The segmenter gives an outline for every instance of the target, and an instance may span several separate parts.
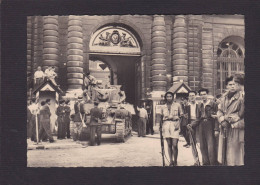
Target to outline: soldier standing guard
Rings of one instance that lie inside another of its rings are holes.
[[[102,111],[99,107],[98,109],[98,102],[94,102],[94,109],[93,107],[90,111],[91,118],[90,119],[90,144],[92,147],[95,143],[95,135],[97,132],[97,145],[100,145],[101,143],[101,124],[98,120],[102,118]]]
[[[65,100],[60,100],[59,103],[59,105],[56,111],[57,116],[58,116],[57,120],[58,124],[58,137],[56,138],[61,139],[65,139],[65,124],[64,120],[65,116],[65,110],[64,106],[65,104]]]

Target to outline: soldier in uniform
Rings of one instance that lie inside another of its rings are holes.
[[[65,100],[60,100],[59,103],[59,105],[56,111],[57,116],[58,116],[57,120],[58,124],[58,134],[57,138],[60,139],[65,139],[65,132],[66,132],[65,128],[65,124],[64,120],[65,116]]]
[[[97,145],[100,145],[101,143],[101,124],[99,123],[99,119],[101,119],[102,115],[102,111],[99,107],[98,109],[98,102],[94,102],[94,109],[93,107],[90,111],[90,117],[91,115],[90,122],[90,144],[92,147],[95,143],[95,134],[97,134]]]

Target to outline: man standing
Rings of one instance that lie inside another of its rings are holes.
[[[180,104],[176,102],[174,102],[174,94],[171,92],[166,92],[165,97],[166,104],[162,106],[161,110],[162,120],[163,120],[162,131],[163,137],[166,138],[167,143],[168,147],[168,151],[170,162],[170,166],[177,166],[178,148],[178,144],[180,128],[180,117],[183,116],[183,112]],[[174,157],[174,162],[173,160]]]
[[[97,145],[100,145],[101,143],[101,123],[98,121],[101,119],[102,115],[102,111],[99,107],[98,109],[98,102],[94,102],[94,109],[93,107],[90,111],[91,118],[90,119],[90,146],[93,146],[95,143],[95,134],[97,134]]]
[[[44,101],[41,102],[41,106],[42,106],[40,110],[40,125],[39,138],[40,142],[43,138],[43,134],[46,133],[49,139],[50,144],[51,143],[55,141],[54,140],[52,136],[52,134],[50,130],[50,117],[51,115],[49,106],[50,104],[50,99],[47,99],[46,102]]]
[[[36,133],[36,117],[37,119],[36,115],[38,114],[39,110],[39,108],[36,102],[36,98],[32,98],[32,104],[29,106],[28,107],[31,113],[30,125],[31,131],[31,141],[37,142]]]
[[[70,139],[70,113],[71,111],[69,103],[70,103],[70,100],[66,100],[65,103],[65,108],[64,106],[65,114],[64,121],[66,134],[68,139],[69,137]]]
[[[199,105],[200,104],[196,103],[196,95],[197,95],[196,91],[190,91],[189,94],[189,103],[185,106],[186,114],[185,116],[187,119],[188,124],[185,130],[185,138],[188,142],[187,143],[189,146],[192,142],[192,138],[194,143],[194,145],[192,145],[192,151],[193,155],[196,160],[194,165],[196,166],[200,165],[198,163],[198,156],[195,148],[196,142],[196,130],[192,128],[194,128],[198,125],[200,113],[199,112]],[[193,138],[190,137],[189,132],[190,131],[191,133]]]
[[[152,106],[148,105],[147,104],[146,108],[148,116],[148,118],[146,128],[146,133],[148,136],[149,132],[150,131],[151,131],[151,135],[155,134],[154,133],[153,126],[153,110]]]
[[[64,106],[65,104],[65,100],[60,100],[59,103],[59,105],[56,111],[57,116],[58,116],[57,120],[58,124],[58,134],[57,138],[60,139],[65,139],[65,124],[64,120],[65,116],[65,110]]]
[[[146,109],[144,109],[141,105],[140,109],[138,106],[137,109],[139,112],[139,117],[137,125],[138,123],[138,137],[145,137],[146,133],[146,123],[148,119],[148,115]]]
[[[40,66],[38,66],[37,70],[34,74],[34,85],[37,86],[41,84],[44,80],[45,75],[43,71],[42,71]]]
[[[73,132],[72,136],[74,141],[76,141],[80,139],[80,135],[83,127],[83,121],[84,113],[83,104],[82,100],[83,102],[83,98],[80,94],[78,97],[78,101],[76,101],[74,105],[74,109],[75,113],[73,121],[74,121],[75,127],[73,131]]]
[[[209,90],[203,88],[199,90],[199,94],[201,97],[202,101],[199,107],[200,115],[199,122],[197,122],[199,127],[199,134],[200,148],[202,156],[202,161],[203,165],[216,165],[215,144],[215,138],[214,133],[215,129],[217,132],[218,128],[215,128],[215,115],[217,110],[214,109],[216,109],[216,105],[214,101],[210,100],[207,98]],[[194,123],[192,127],[197,127],[196,123],[194,126]]]
[[[242,85],[242,81],[232,76],[226,79],[225,84],[226,82],[227,93],[223,94],[220,105],[218,110],[217,115],[221,128],[219,138],[218,161],[224,165],[236,166],[237,165],[244,165],[244,98],[244,94],[239,85]],[[223,141],[225,137],[226,142]]]

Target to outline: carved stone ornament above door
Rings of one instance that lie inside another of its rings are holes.
[[[102,52],[103,53],[112,53],[125,54],[136,55],[140,55],[140,46],[135,36],[129,31],[121,27],[117,27],[109,26],[111,27],[106,27],[96,31],[94,34],[92,34],[89,47],[90,47],[90,52],[98,53]]]

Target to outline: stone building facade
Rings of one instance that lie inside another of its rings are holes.
[[[136,103],[141,99],[154,98],[158,98],[176,82],[182,80],[189,85],[191,89],[197,90],[202,87],[208,88],[213,96],[220,93],[225,89],[223,82],[227,76],[236,71],[243,71],[245,50],[244,45],[244,17],[241,15],[141,15],[75,16],[30,16],[27,20],[27,80],[29,85],[37,66],[42,66],[44,70],[48,66],[54,66],[58,76],[57,80],[62,90],[68,93],[82,90],[83,84],[83,73],[90,71],[89,65],[91,61],[101,61],[109,67],[110,71],[109,76],[111,84],[124,85],[128,102],[132,103]]]

